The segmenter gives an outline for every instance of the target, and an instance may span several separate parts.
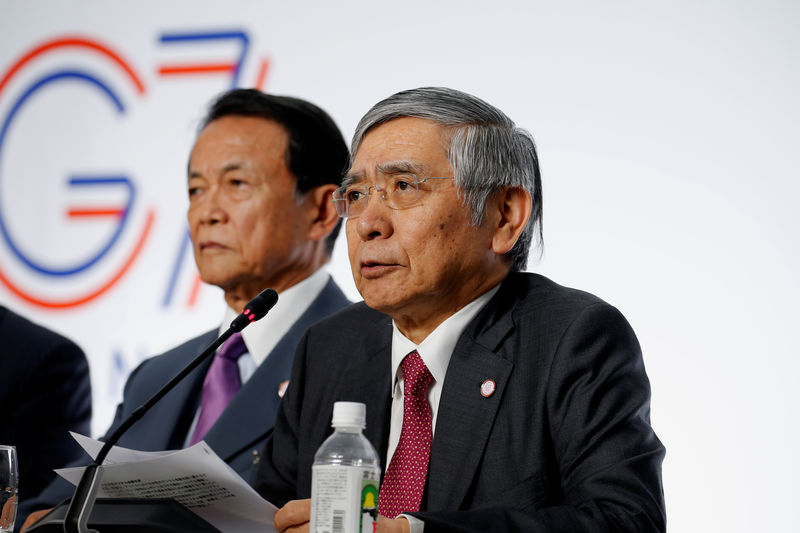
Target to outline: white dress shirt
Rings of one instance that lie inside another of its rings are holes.
[[[329,280],[329,275],[325,269],[319,269],[312,275],[279,294],[278,301],[265,317],[247,326],[242,332],[243,339],[248,351],[238,361],[241,383],[245,384],[278,343],[322,291]],[[241,311],[227,307],[219,332],[220,335],[225,331],[233,320]]]
[[[432,431],[435,432],[439,403],[449,361],[459,338],[468,324],[499,289],[499,284],[471,302],[443,322],[417,346],[401,333],[393,320],[392,355],[393,396],[391,410],[389,442],[387,452],[387,467],[397,447],[402,429],[403,417],[404,381],[400,365],[404,357],[416,349],[433,377],[433,381],[427,393],[427,398],[432,412]],[[422,521],[408,515],[400,515],[408,518],[412,533],[423,533],[424,524]]]
[[[318,270],[312,275],[279,294],[278,301],[265,317],[249,325],[241,332],[247,351],[237,361],[242,386],[248,381],[278,343],[323,290],[330,278],[325,268]],[[241,310],[234,310],[226,306],[224,316],[218,334],[222,334]],[[183,446],[188,445],[199,418],[200,408],[198,407]]]

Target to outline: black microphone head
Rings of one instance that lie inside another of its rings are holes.
[[[240,331],[249,324],[264,317],[268,312],[278,301],[278,294],[274,289],[268,288],[260,293],[246,305],[242,313],[235,318],[232,322],[230,328],[236,331]]]

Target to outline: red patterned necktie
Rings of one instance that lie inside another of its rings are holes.
[[[426,397],[426,392],[433,378],[417,351],[413,351],[406,356],[401,364],[404,380],[403,424],[399,441],[388,468],[379,492],[379,513],[389,518],[394,518],[401,513],[419,511],[428,469],[432,438],[432,413]]]
[[[202,390],[201,409],[197,424],[189,444],[193,445],[203,439],[206,434],[220,416],[241,386],[237,361],[247,350],[241,334],[237,332],[225,341],[213,359],[205,378]]]

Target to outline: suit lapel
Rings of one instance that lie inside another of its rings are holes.
[[[335,283],[330,278],[323,290],[282,338],[253,375],[241,389],[206,435],[205,440],[223,460],[229,460],[243,449],[247,448],[265,437],[273,427],[280,402],[278,391],[280,384],[289,378],[293,359],[297,346],[308,327],[325,317],[350,303]]]
[[[224,461],[228,461],[243,449],[247,448],[265,436],[268,431],[272,428],[279,403],[278,388],[281,381],[288,378],[288,371],[281,372],[281,367],[286,367],[286,361],[291,362],[291,351],[279,352],[274,350],[236,395],[206,435],[204,439]]]
[[[391,319],[387,316],[370,330],[365,332],[364,341],[360,348],[354,345],[347,375],[358,376],[358,380],[352,380],[342,384],[340,397],[333,401],[353,401],[365,403],[367,407],[365,435],[375,448],[380,458],[382,472],[385,472],[391,410],[391,342],[392,332]]]
[[[199,389],[213,357],[210,357],[166,395],[138,422],[120,440],[120,445],[145,451],[156,450],[177,449],[182,448],[189,422],[198,405]],[[217,331],[212,330],[190,341],[177,352],[174,357],[155,357],[147,370],[147,375],[137,376],[137,380],[147,380],[154,385],[148,387],[146,395],[126,400],[131,410],[142,404],[169,380],[199,355],[216,337]]]
[[[429,468],[427,510],[459,509],[475,476],[514,364],[494,353],[502,341],[513,328],[512,312],[513,306],[506,302],[505,292],[502,287],[498,293],[476,317],[461,336],[452,354],[440,400]],[[487,397],[481,394],[481,386],[487,379],[495,382],[494,392]]]

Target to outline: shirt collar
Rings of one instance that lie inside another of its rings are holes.
[[[478,297],[444,321],[418,345],[415,344],[402,334],[393,319],[392,354],[392,375],[394,386],[399,386],[400,382],[399,367],[404,357],[413,350],[417,350],[434,379],[436,383],[443,383],[452,353],[459,338],[468,324],[493,296],[499,290],[499,284]]]
[[[282,338],[322,291],[327,283],[330,277],[325,268],[321,268],[305,279],[280,293],[277,303],[264,318],[247,326],[242,332],[243,339],[247,348],[257,365],[261,364]],[[225,331],[233,319],[239,314],[240,310],[236,311],[227,306],[220,330],[220,334]]]

